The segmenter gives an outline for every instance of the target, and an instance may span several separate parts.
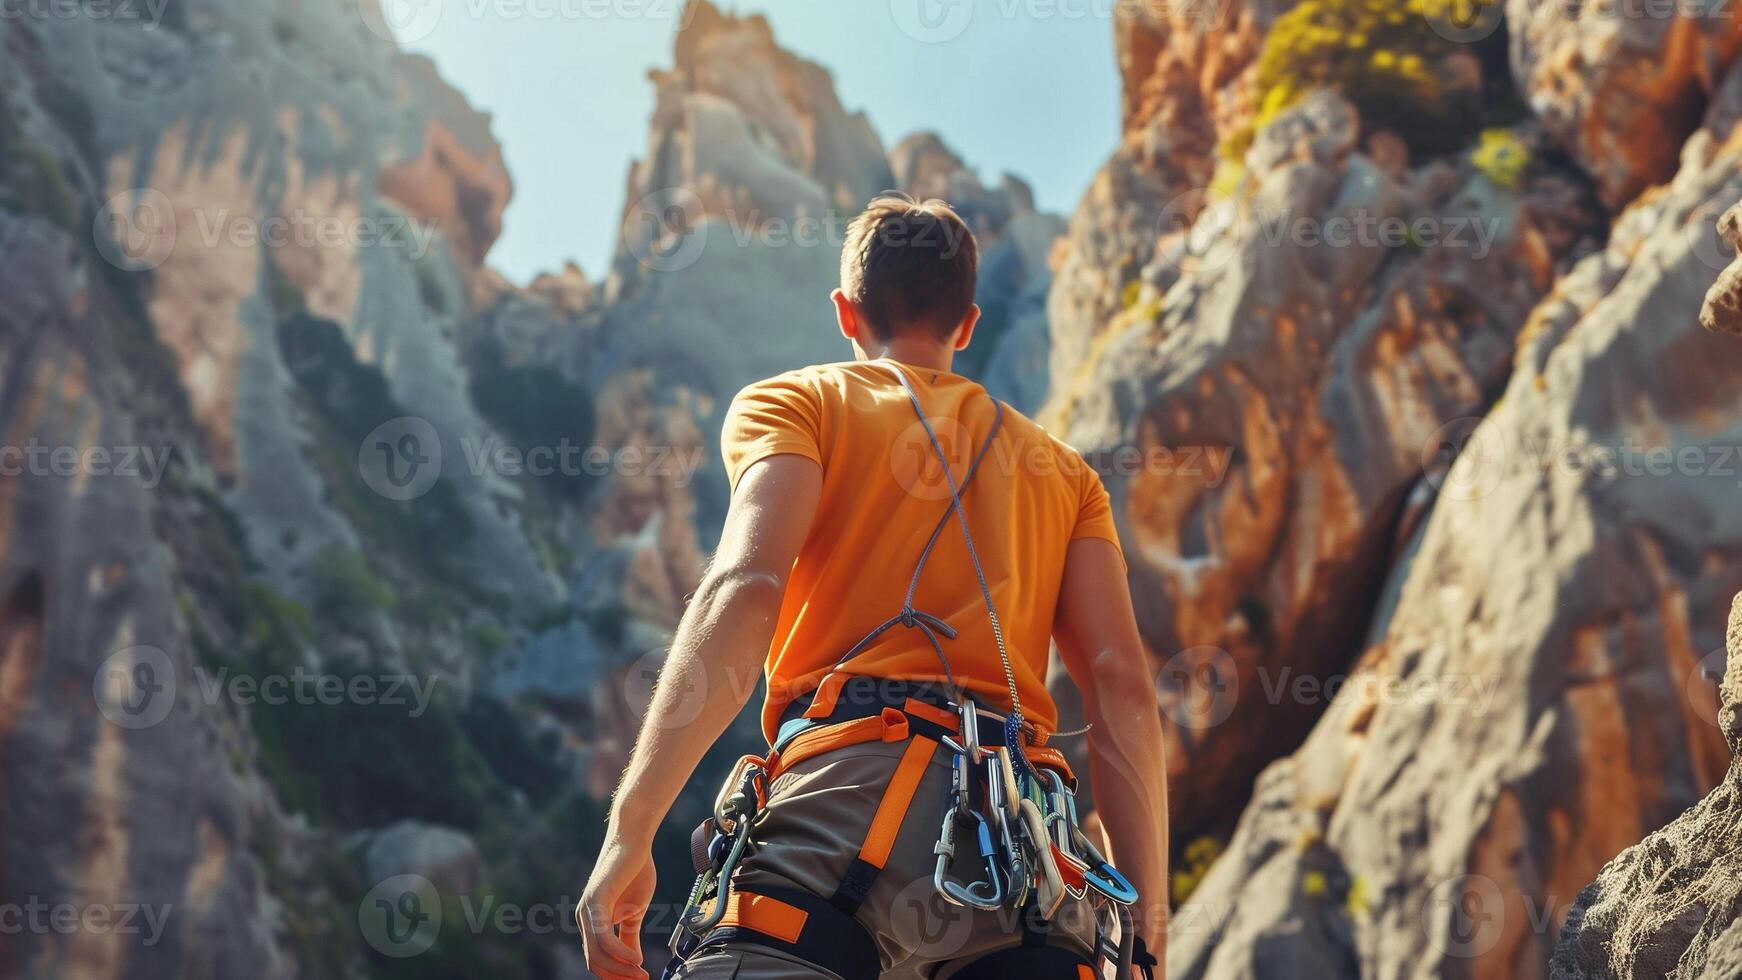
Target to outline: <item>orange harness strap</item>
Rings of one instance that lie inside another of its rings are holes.
[[[885,864],[926,769],[938,745],[936,741],[924,736],[915,736],[909,741],[902,757],[879,804],[859,853],[858,860],[880,870]]]
[[[901,708],[885,707],[879,714],[815,728],[800,733],[766,760],[769,782],[801,761],[838,749],[874,741],[908,743],[873,816],[864,841],[829,903],[849,915],[856,913],[888,859],[926,771],[940,742],[930,735],[914,733],[910,717],[955,735],[960,729],[960,718],[953,712],[910,697]],[[1076,780],[1066,759],[1057,749],[1037,743],[1027,750],[1032,763],[1056,770],[1072,783]],[[832,703],[840,691],[836,688],[828,699]]]
[[[735,890],[728,897],[726,910],[718,927],[742,927],[791,943],[797,943],[809,916],[809,912],[770,896]]]

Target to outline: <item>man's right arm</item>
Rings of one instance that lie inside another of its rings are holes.
[[[1053,633],[1067,670],[1082,695],[1086,721],[1093,725],[1086,738],[1097,813],[1106,829],[1112,852],[1109,856],[1130,879],[1142,897],[1137,912],[1138,932],[1151,952],[1164,963],[1168,904],[1168,825],[1165,750],[1156,691],[1147,656],[1137,628],[1123,562],[1116,544],[1101,537],[1083,537],[1070,542]]]

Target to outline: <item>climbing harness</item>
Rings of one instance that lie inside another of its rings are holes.
[[[951,772],[937,842],[933,885],[946,902],[983,911],[1028,910],[1050,923],[1067,899],[1099,901],[1113,908],[1121,941],[1097,936],[1096,954],[1117,964],[1123,977],[1136,961],[1129,907],[1139,899],[1134,887],[1104,857],[1078,824],[1074,775],[1065,757],[1025,720],[1001,624],[966,518],[962,497],[991,448],[1005,409],[996,399],[992,424],[960,483],[905,371],[889,364],[919,419],[950,489],[950,507],[933,529],[917,561],[901,609],[844,652],[810,695],[789,705],[767,757],[745,756],[728,776],[712,813],[691,838],[697,877],[672,938],[667,980],[702,946],[733,941],[770,945],[852,980],[876,977],[876,946],[854,917],[886,861],[926,770],[939,747],[948,750]],[[832,895],[826,899],[791,889],[735,886],[732,880],[772,781],[794,764],[825,752],[871,741],[907,743],[861,847]],[[952,518],[958,523],[986,608],[1011,704],[1007,715],[980,706],[958,683],[940,640],[957,637],[949,623],[913,605],[925,566]],[[896,626],[917,630],[928,639],[948,685],[847,674],[843,666]],[[1020,976],[1018,961],[1032,970],[1062,953],[1056,948],[1032,948],[1025,914],[1023,953],[1042,954],[1020,961],[995,954],[969,966],[957,976]],[[973,844],[977,878],[967,882],[950,873],[962,842]]]

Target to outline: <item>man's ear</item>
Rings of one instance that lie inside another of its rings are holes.
[[[954,345],[955,350],[965,350],[972,338],[973,333],[980,319],[981,311],[977,304],[973,304],[964,316],[958,328]]]
[[[835,307],[840,332],[849,342],[858,342],[863,331],[863,323],[859,318],[857,309],[840,288],[836,288],[830,295]]]

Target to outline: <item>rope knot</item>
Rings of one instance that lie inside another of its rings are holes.
[[[901,625],[907,628],[915,628],[919,625],[918,612],[911,606],[904,606],[900,612],[899,619]]]

